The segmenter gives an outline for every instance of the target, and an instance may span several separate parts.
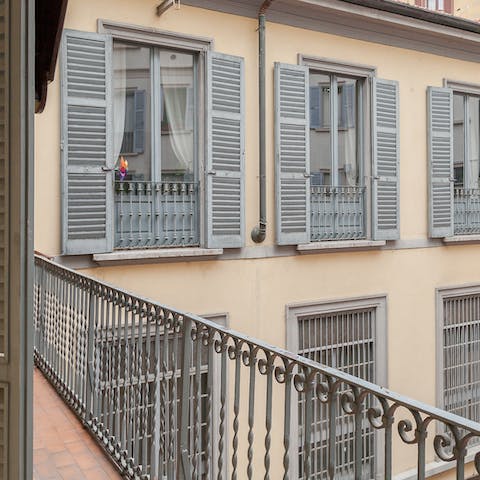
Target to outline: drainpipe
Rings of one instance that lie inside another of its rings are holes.
[[[259,221],[258,225],[254,227],[251,233],[251,237],[254,242],[259,243],[264,242],[266,235],[266,164],[265,109],[266,102],[265,97],[265,16],[266,12],[274,0],[265,0],[260,7],[258,14],[259,55],[259,69],[258,73],[259,79]]]

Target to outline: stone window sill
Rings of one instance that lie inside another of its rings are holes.
[[[194,247],[178,247],[176,248],[146,249],[124,250],[113,251],[109,253],[93,254],[92,260],[101,265],[143,263],[173,261],[187,261],[192,259],[196,259],[200,260],[223,255],[223,249],[213,249]]]
[[[350,250],[354,251],[374,249],[382,247],[386,245],[386,241],[360,240],[343,240],[339,241],[331,241],[315,242],[304,244],[299,244],[297,247],[297,251],[302,254],[315,253]]]
[[[462,244],[471,243],[480,243],[480,236],[479,234],[476,234],[472,235],[456,235],[449,237],[445,237],[443,240],[444,243],[448,245]]]

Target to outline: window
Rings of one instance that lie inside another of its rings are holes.
[[[295,344],[286,347],[294,347],[298,354],[371,382],[385,384],[385,378],[385,304],[385,298],[376,298],[341,302],[332,302],[304,307],[289,307],[289,331]],[[328,427],[328,407],[315,398],[313,404],[313,422],[311,432],[311,473],[314,478],[327,478],[329,428]],[[338,399],[336,425],[336,467],[335,476],[342,479],[353,478],[354,468],[354,420],[352,416],[344,414]],[[375,435],[365,416],[362,425],[363,433],[362,456],[363,478],[375,478],[378,469],[375,454],[377,448]],[[298,409],[298,478],[303,479],[303,463],[305,403],[303,398],[299,396]]]
[[[275,93],[276,105],[275,134],[276,156],[277,242],[282,245],[295,245],[321,241],[366,239],[391,240],[399,237],[398,192],[399,135],[398,128],[398,83],[374,78],[374,68],[355,66],[313,58],[301,57],[301,65],[275,64]]]
[[[480,234],[480,88],[449,82],[447,88],[429,88],[430,141],[430,210],[430,232],[432,237],[446,237],[454,235]]]
[[[311,241],[334,239],[358,239],[366,237],[366,189],[364,185],[363,162],[364,129],[363,94],[365,79],[344,77],[310,70],[309,76],[310,96],[310,159],[311,191]]]
[[[168,245],[199,246],[199,205],[198,150],[195,139],[196,112],[197,72],[198,55],[168,49],[152,48],[124,42],[113,41],[113,80],[114,156],[116,160],[115,199],[115,248]],[[128,161],[127,173],[120,172],[122,157]],[[152,133],[159,132],[160,140],[156,142]],[[159,99],[158,103],[152,92],[157,92]]]
[[[452,14],[454,11],[454,0],[416,0],[415,5],[435,11],[438,11]]]
[[[466,233],[480,232],[480,219],[479,215],[480,209],[480,97],[453,92],[453,140],[454,198],[454,232],[459,234]]]
[[[438,375],[440,407],[446,410],[474,421],[480,421],[480,290],[477,286],[472,288],[446,289],[438,292],[439,307],[439,358],[440,358]]]
[[[62,60],[62,102],[63,254],[107,253],[115,249],[174,247],[240,248],[244,242],[244,74],[243,59],[211,51],[211,41],[100,21],[100,34],[66,30],[63,37]]]

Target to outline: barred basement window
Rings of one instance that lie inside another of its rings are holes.
[[[480,287],[475,291],[457,290],[454,295],[443,296],[441,293],[442,321],[442,365],[440,371],[442,388],[441,399],[443,403],[442,407],[448,411],[475,421],[480,421]]]
[[[296,328],[297,346],[296,350],[300,355],[371,382],[385,384],[385,323],[384,319],[385,298],[368,299],[292,308],[294,322],[290,322],[290,333]],[[329,437],[328,418],[328,407],[316,398],[313,401],[311,444],[311,479],[328,479],[328,443]],[[338,398],[336,408],[335,437],[336,450],[335,455],[336,461],[335,478],[348,479],[354,477],[354,416],[344,414]],[[362,425],[362,479],[377,478],[379,465],[377,440],[373,429],[364,414]],[[304,479],[304,440],[305,398],[300,395],[298,403],[298,479]],[[365,411],[372,405],[367,400]],[[341,389],[340,394],[346,391]]]

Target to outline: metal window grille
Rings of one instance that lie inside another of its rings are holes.
[[[480,421],[480,294],[470,294],[462,296],[457,296],[443,299],[443,389],[444,409],[448,411],[475,421]],[[478,440],[470,443],[479,444]]]
[[[376,307],[298,317],[299,337],[299,354],[313,360],[375,383],[375,355]],[[313,403],[311,445],[311,479],[326,480],[330,478],[327,470],[328,460],[328,406],[314,398]],[[336,409],[336,463],[335,478],[354,479],[354,446],[355,430],[352,416],[344,414],[338,398]],[[375,445],[374,433],[365,416],[362,425],[363,452],[362,467],[362,479],[374,479],[375,469],[374,449]],[[302,439],[305,414],[305,400],[302,396],[298,404],[299,426],[299,435]],[[303,441],[299,441],[299,478],[303,479],[304,451]]]

